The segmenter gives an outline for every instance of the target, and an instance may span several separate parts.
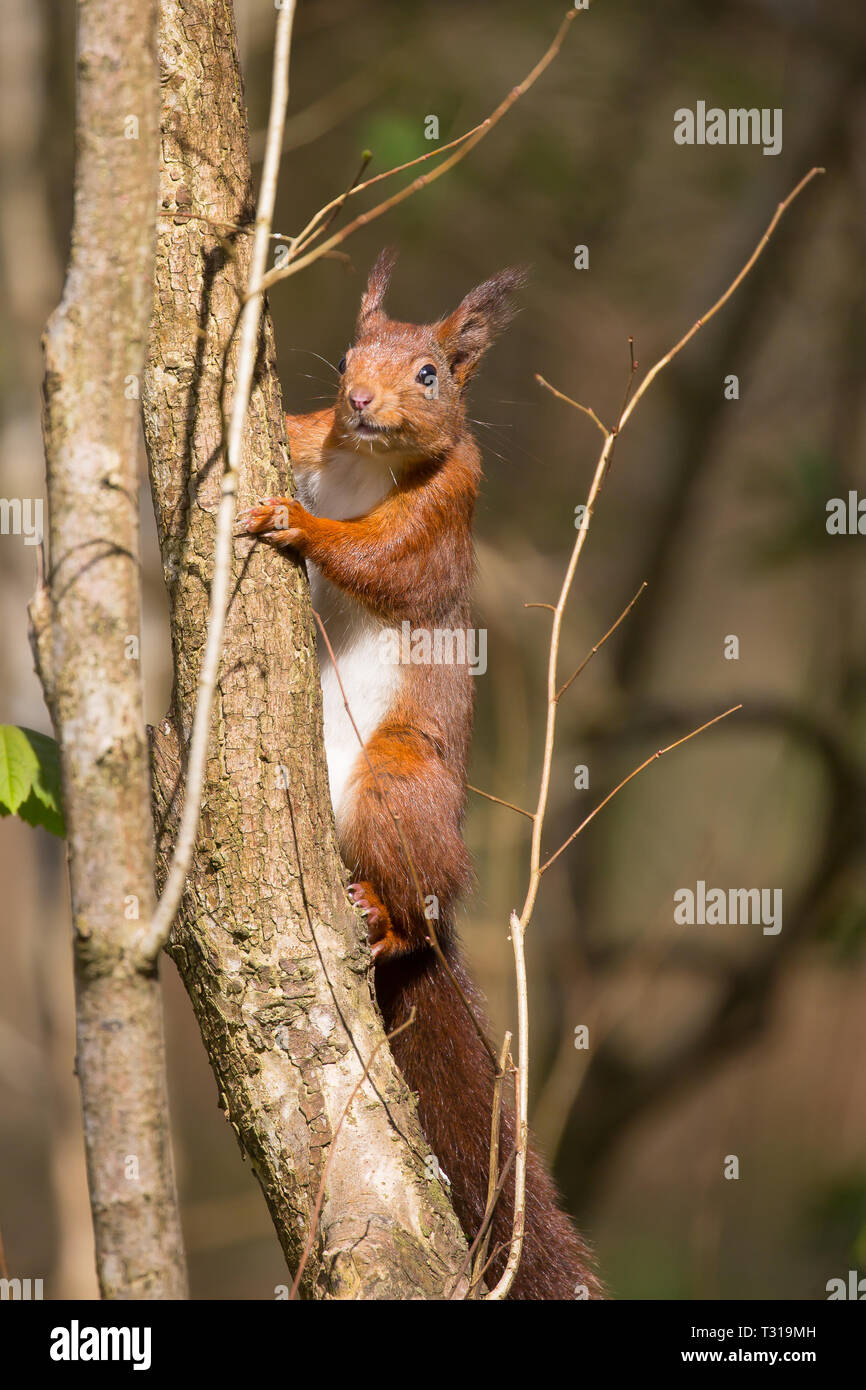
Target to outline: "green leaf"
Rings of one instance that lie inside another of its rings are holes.
[[[61,802],[59,752],[57,743],[49,737],[32,730],[15,726],[0,725],[0,816],[15,814],[31,825],[41,825],[55,835],[63,837],[65,833]]]

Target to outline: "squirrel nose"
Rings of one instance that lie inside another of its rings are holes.
[[[369,406],[373,398],[372,392],[364,389],[352,391],[349,395],[349,400],[352,407],[358,411],[362,411]]]

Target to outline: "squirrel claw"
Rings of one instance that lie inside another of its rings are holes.
[[[262,503],[238,513],[236,520],[239,528],[237,536],[250,535],[278,546],[297,546],[303,539],[303,528],[292,521],[299,522],[304,510],[295,499],[275,497],[266,499]]]
[[[380,958],[400,953],[401,945],[386,907],[368,882],[351,883],[346,890],[349,900],[364,916],[368,930],[368,941],[374,961]]]
[[[237,521],[248,533],[259,534],[288,529],[290,525],[290,516],[300,508],[294,499],[274,497],[266,499],[255,506],[245,509],[237,514]]]
[[[369,926],[375,924],[382,918],[388,920],[386,909],[373,891],[371,885],[361,882],[350,884],[346,890],[351,903],[358,908],[368,921]]]

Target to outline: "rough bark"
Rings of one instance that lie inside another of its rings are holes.
[[[64,807],[67,821],[77,996],[77,1051],[99,1279],[104,1298],[183,1298],[186,1279],[169,1139],[160,994],[156,970],[134,950],[136,934],[153,909],[153,843],[140,664],[135,646],[140,628],[138,505],[139,382],[144,362],[154,258],[154,207],[159,95],[155,49],[156,0],[81,0],[78,9],[77,159],[72,253],[61,302],[45,335],[44,427],[50,518],[50,580],[31,606],[37,661],[61,749]]]
[[[376,1057],[337,1139],[303,1292],[318,1298],[440,1297],[466,1252],[462,1235],[438,1181],[429,1182],[424,1165],[428,1153],[407,1090],[386,1049],[368,981],[369,958],[361,921],[348,907],[333,829],[322,745],[319,685],[307,583],[302,568],[272,550],[238,541],[196,858],[169,948],[192,999],[218,1084],[219,1099],[259,1179],[289,1266],[294,1271],[311,1224],[326,1153],[366,1062]],[[203,647],[222,458],[223,407],[229,401],[234,369],[231,335],[245,281],[251,238],[213,225],[248,224],[253,214],[244,108],[230,7],[193,0],[163,0],[160,40],[163,85],[161,203],[155,304],[144,399],[153,491],[170,606],[176,682],[170,715],[153,734],[159,859],[164,867],[170,847]],[[266,318],[239,482],[240,506],[288,488],[289,468],[270,322]]]

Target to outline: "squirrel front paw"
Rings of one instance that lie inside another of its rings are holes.
[[[350,902],[359,908],[367,923],[369,945],[375,962],[403,953],[405,949],[405,945],[395,930],[387,909],[370,884],[366,882],[349,884],[347,891]]]
[[[305,508],[296,499],[285,497],[274,497],[237,514],[238,535],[251,534],[275,544],[297,546],[302,542],[305,534],[303,520],[307,515]]]

